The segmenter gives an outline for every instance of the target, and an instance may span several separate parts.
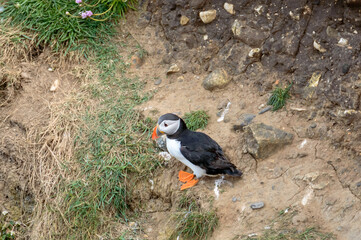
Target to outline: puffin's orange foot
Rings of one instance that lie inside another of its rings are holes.
[[[181,190],[186,190],[184,189],[190,188],[194,186],[198,183],[199,180],[197,179],[193,179],[189,181],[181,186]]]
[[[194,174],[189,173],[184,171],[179,171],[179,181],[183,182],[184,183],[189,181],[193,179],[194,178]]]

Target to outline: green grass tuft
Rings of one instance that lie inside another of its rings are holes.
[[[268,105],[272,105],[273,107],[273,109],[271,110],[275,111],[281,109],[285,104],[287,99],[290,98],[289,91],[292,85],[292,82],[288,87],[284,89],[281,87],[275,87],[277,88],[272,91],[272,94],[267,103]]]
[[[170,239],[175,239],[180,236],[184,239],[194,239],[198,240],[208,239],[211,235],[218,224],[218,218],[216,214],[213,210],[210,211],[202,210],[195,197],[196,196],[182,195],[178,203],[178,208],[180,212],[176,213],[175,216],[177,224],[174,232]]]
[[[83,1],[90,5],[97,5],[93,7],[86,5],[79,6],[75,1],[65,0],[48,1],[40,0],[10,0],[5,3],[5,11],[0,14],[0,17],[11,19],[12,24],[21,26],[23,30],[34,32],[36,35],[36,45],[50,45],[54,51],[64,51],[65,55],[70,51],[77,51],[86,55],[93,50],[97,45],[102,43],[108,38],[114,34],[115,20],[124,15],[124,12],[129,8],[133,8],[135,1],[130,0],[125,3],[121,0],[103,1],[99,2],[98,0]],[[89,18],[83,19],[78,16],[81,11],[91,10],[94,14],[106,12],[111,5],[113,13],[109,19],[111,21],[96,21]],[[66,14],[68,11],[72,16]]]
[[[207,126],[209,118],[209,117],[205,111],[203,110],[199,110],[197,111],[193,111],[189,113],[186,113],[183,119],[185,122],[188,128],[189,129],[193,131],[197,130],[198,129],[203,129]]]

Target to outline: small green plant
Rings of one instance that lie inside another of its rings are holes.
[[[185,122],[188,128],[189,129],[193,131],[197,130],[198,129],[203,129],[207,126],[209,118],[209,117],[205,111],[203,110],[199,110],[197,111],[193,111],[189,113],[186,113],[183,119]]]
[[[273,109],[271,110],[275,111],[282,108],[285,104],[287,99],[290,98],[289,91],[292,85],[292,82],[287,88],[283,89],[282,87],[278,87],[278,85],[272,92],[272,94],[267,103],[268,105],[272,105],[273,107]]]
[[[1,212],[3,213],[0,212],[0,239],[3,240],[10,240],[15,239],[15,234],[14,229],[16,224],[12,221],[8,221],[6,220],[7,216],[7,212],[5,211]]]

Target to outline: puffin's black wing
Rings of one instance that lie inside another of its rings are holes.
[[[238,176],[243,175],[240,171],[236,169],[235,165],[230,162],[225,156],[220,146],[212,139],[207,135],[203,133],[186,130],[178,139],[181,143],[181,148],[180,150],[184,157],[194,164],[206,170],[206,173],[211,175],[222,174],[226,174]]]

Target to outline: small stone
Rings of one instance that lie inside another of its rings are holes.
[[[232,197],[232,202],[236,202],[238,200],[237,197]]]
[[[329,26],[326,28],[326,34],[330,37],[334,38],[338,38],[339,36],[339,34],[337,30]]]
[[[57,91],[55,90],[57,89],[59,85],[59,81],[57,78],[53,83],[50,89],[51,92]]]
[[[262,114],[272,109],[272,106],[268,106],[264,108],[257,114]]]
[[[319,172],[312,172],[305,174],[305,176],[303,178],[303,180],[307,180],[312,182],[316,180],[318,178],[319,174]]]
[[[315,123],[311,123],[313,124],[310,124],[311,129],[312,128],[316,128],[317,124]]]
[[[259,48],[253,48],[248,54],[249,57],[252,58],[260,58],[261,56],[261,49]]]
[[[180,20],[180,24],[183,26],[187,24],[189,22],[189,18],[183,15],[182,15]]]
[[[318,50],[318,51],[322,53],[326,52],[326,49],[321,46],[318,42],[314,41],[313,43],[313,47]]]
[[[343,74],[347,74],[348,73],[351,66],[348,64],[344,64],[342,67],[342,72]]]
[[[258,209],[260,209],[264,207],[264,203],[262,202],[255,202],[257,203],[252,203],[250,206],[253,210]]]
[[[358,187],[361,187],[361,182],[359,182],[355,185]]]
[[[215,70],[206,77],[203,81],[202,85],[205,89],[210,91],[215,89],[218,88],[222,88],[226,86],[230,81],[231,80],[228,75],[228,74],[224,69],[220,68]]]
[[[133,69],[136,68],[138,69],[143,63],[143,61],[138,54],[136,54],[132,56],[131,59],[131,66],[129,66]]]
[[[343,38],[340,38],[340,39],[337,45],[343,47],[347,46],[348,44],[348,40]]]
[[[30,79],[31,77],[29,73],[25,72],[21,72],[20,76],[25,79]]]
[[[168,68],[167,74],[176,73],[180,71],[180,69],[177,64],[172,64],[169,69]]]
[[[5,10],[4,6],[0,6],[0,13],[4,12]]]
[[[234,8],[233,4],[228,3],[224,3],[224,9],[229,13],[233,15],[234,14],[235,14]]]
[[[203,11],[199,13],[199,15],[202,21],[206,24],[212,22],[216,17],[216,10],[209,10],[207,11]]]
[[[129,222],[129,227],[135,227],[137,224],[134,222]]]
[[[161,79],[157,79],[154,81],[154,85],[160,85],[162,81]]]
[[[184,77],[182,76],[181,76],[177,78],[178,83],[179,82],[183,82],[184,81]]]
[[[252,122],[252,120],[257,116],[253,114],[244,113],[246,114],[242,114],[240,117],[241,122],[241,126],[246,126]]]
[[[258,106],[258,109],[261,110],[265,105],[266,104],[262,104]]]
[[[53,72],[55,70],[53,68],[49,67],[48,70],[49,72]]]

